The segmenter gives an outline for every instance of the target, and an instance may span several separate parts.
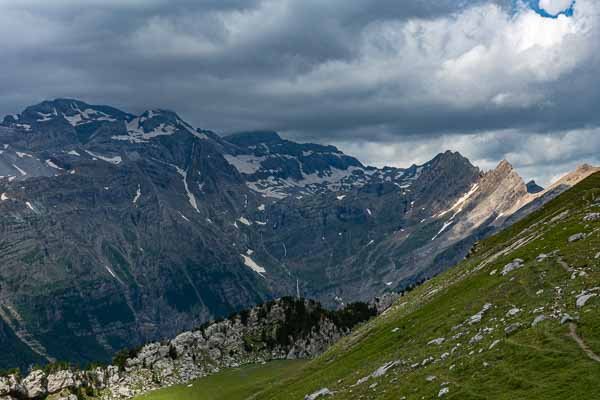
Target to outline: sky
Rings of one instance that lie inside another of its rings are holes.
[[[448,149],[459,151],[485,170],[492,168],[502,159],[508,159],[524,177],[546,184],[585,161],[600,165],[600,96],[598,72],[600,68],[600,2],[593,0],[296,0],[0,0],[0,115],[10,114],[46,99],[69,97],[96,104],[109,104],[134,113],[153,108],[171,109],[196,126],[223,134],[247,130],[272,129],[291,139],[333,144],[367,164],[403,166],[421,163]]]

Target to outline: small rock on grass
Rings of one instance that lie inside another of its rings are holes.
[[[585,237],[586,237],[584,233],[577,233],[579,234],[575,234],[569,237],[568,241],[571,243],[579,241],[585,239]]]
[[[306,395],[304,399],[307,400],[316,400],[326,396],[331,396],[334,394],[327,388],[323,388],[309,395]]]
[[[546,316],[544,315],[539,315],[541,316],[537,316],[532,323],[532,327],[534,327],[536,326],[542,322],[546,320]]]

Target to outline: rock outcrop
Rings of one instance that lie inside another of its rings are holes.
[[[353,326],[375,315],[377,310],[364,304],[354,304],[337,312],[327,311],[314,301],[283,298],[242,312],[227,319],[207,325],[199,329],[182,333],[168,341],[149,343],[138,349],[123,351],[116,356],[111,366],[82,371],[66,368],[47,373],[39,369],[33,371],[23,378],[13,374],[0,378],[0,399],[43,399],[50,395],[57,395],[66,399],[84,390],[88,396],[109,399],[129,398],[147,391],[171,385],[180,384],[215,373],[223,369],[275,360],[312,358],[324,352],[330,346],[350,331]]]

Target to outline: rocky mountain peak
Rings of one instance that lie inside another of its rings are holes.
[[[458,152],[454,152],[449,150],[439,154],[435,157],[429,162],[424,165],[425,167],[440,168],[451,170],[451,169],[456,168],[459,170],[465,169],[471,169],[475,168],[468,159]]]
[[[539,193],[545,190],[544,189],[544,188],[537,184],[535,180],[531,180],[526,184],[528,193],[533,194]]]
[[[60,98],[62,99],[48,100],[26,108],[22,113],[5,118],[5,123],[10,122],[33,125],[38,125],[41,123],[60,122],[64,122],[75,127],[89,122],[106,121],[122,121],[132,117],[131,115],[115,108],[107,106],[103,106],[91,105],[79,100],[74,99]]]
[[[246,147],[261,144],[277,143],[283,140],[277,132],[273,131],[250,131],[246,132],[241,132],[230,135],[224,138],[229,142],[239,146]]]
[[[497,166],[495,170],[499,172],[509,172],[514,170],[514,169],[513,165],[508,161],[509,160],[503,159]]]
[[[526,192],[527,188],[525,182],[514,168],[511,163],[506,160],[502,160],[496,168],[484,174],[482,182],[482,186],[489,186],[491,190],[495,190],[503,181],[505,185],[516,187],[519,187],[520,191]]]

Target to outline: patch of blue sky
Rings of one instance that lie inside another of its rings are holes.
[[[513,0],[513,9],[516,14],[521,8],[521,4],[528,6],[541,16],[548,18],[558,18],[561,14],[569,17],[573,15],[576,0],[573,0],[570,6],[566,9],[562,11],[555,15],[550,14],[545,10],[540,7],[540,0]]]

